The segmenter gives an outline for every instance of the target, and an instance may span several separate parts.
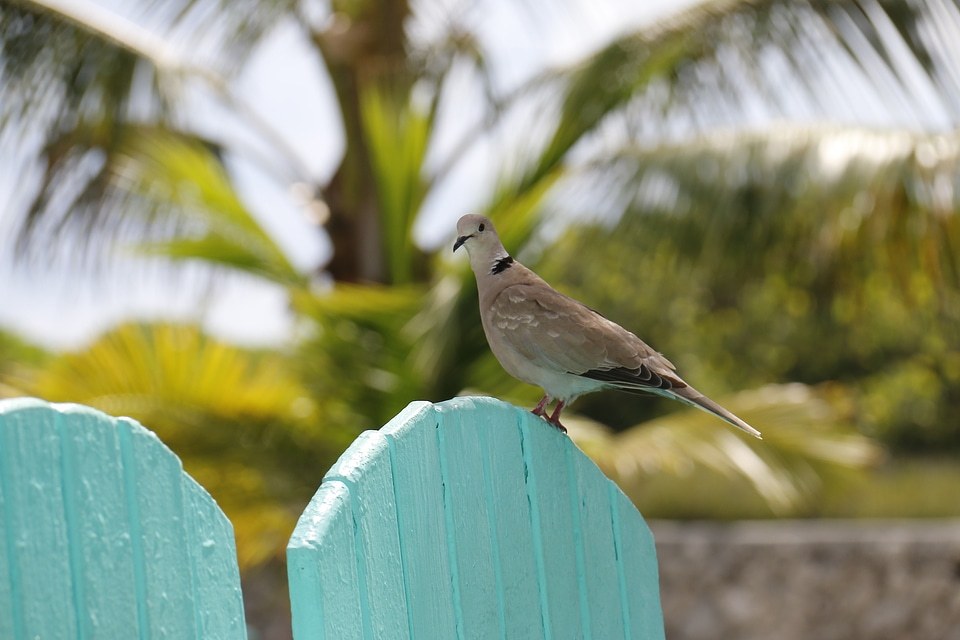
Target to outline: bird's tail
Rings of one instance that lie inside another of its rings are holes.
[[[714,415],[722,419],[726,422],[752,435],[758,439],[762,439],[761,433],[744,421],[720,405],[689,386],[669,389],[664,395],[670,394],[675,399]]]

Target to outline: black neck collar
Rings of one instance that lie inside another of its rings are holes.
[[[491,274],[495,275],[500,273],[511,267],[514,263],[514,259],[510,256],[506,256],[497,260],[491,269]]]

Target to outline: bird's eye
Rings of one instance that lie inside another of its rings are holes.
[[[481,232],[483,232],[485,227],[484,224],[481,223],[478,227],[478,231]]]

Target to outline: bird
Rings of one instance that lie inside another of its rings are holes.
[[[482,326],[491,351],[504,369],[515,378],[542,389],[545,395],[531,412],[566,434],[566,429],[560,422],[561,411],[581,395],[607,388],[658,395],[698,408],[760,439],[761,433],[741,419],[687,384],[677,373],[673,364],[631,332],[576,300],[557,291],[535,273],[508,255],[490,219],[478,214],[468,214],[459,218],[453,252],[464,247],[477,283]],[[556,400],[553,414],[547,414],[549,404]]]

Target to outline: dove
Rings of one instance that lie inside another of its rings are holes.
[[[543,389],[544,395],[532,412],[566,434],[559,417],[563,409],[581,395],[607,388],[636,393],[656,394],[700,409],[760,439],[760,432],[686,383],[676,372],[671,362],[632,333],[581,303],[557,291],[535,273],[507,254],[491,221],[482,215],[468,214],[459,219],[453,252],[465,247],[477,282],[482,325],[491,351],[504,369],[515,378]],[[547,414],[547,407],[555,399],[556,405],[552,414]]]

